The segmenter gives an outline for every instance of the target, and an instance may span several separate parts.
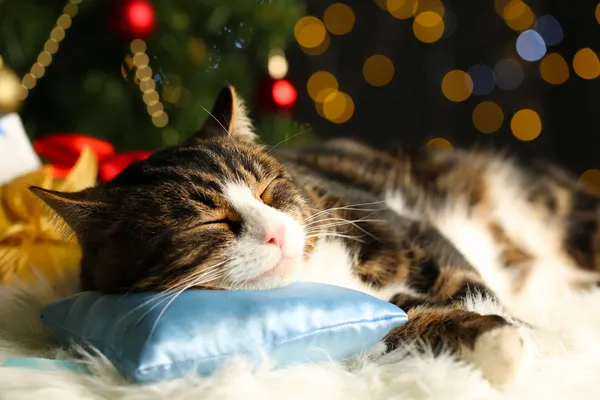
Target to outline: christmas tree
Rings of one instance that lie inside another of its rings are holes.
[[[276,143],[303,129],[292,123],[288,107],[274,107],[273,99],[260,94],[274,79],[268,78],[267,65],[270,57],[280,60],[278,78],[285,76],[285,48],[295,23],[303,14],[303,4],[296,0],[210,0],[198,1],[168,0],[66,1],[7,0],[0,3],[0,113],[19,111],[29,135],[34,139],[55,132],[76,132],[108,140],[120,150],[152,150],[179,142],[197,129],[203,122],[219,89],[226,83],[232,83],[248,101],[264,141]],[[288,106],[295,100],[295,88],[291,91],[282,102]]]

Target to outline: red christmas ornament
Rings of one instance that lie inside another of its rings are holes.
[[[115,9],[113,20],[112,22],[118,32],[129,40],[138,39],[145,39],[150,36],[154,28],[156,19],[155,11],[153,6],[148,0],[119,0]]]
[[[288,107],[292,105],[296,102],[297,96],[297,90],[288,80],[284,79],[279,79],[273,83],[272,89],[272,93],[273,101],[279,106],[284,107]]]
[[[142,160],[150,156],[152,152],[144,151],[132,151],[115,154],[115,150],[113,145],[106,141],[79,134],[53,134],[36,140],[34,143],[34,149],[40,156],[51,163],[53,178],[62,178],[66,177],[77,160],[85,147],[89,147],[98,159],[98,175],[101,182],[107,182],[111,180],[130,164],[134,162]]]

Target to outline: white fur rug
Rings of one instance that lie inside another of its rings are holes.
[[[540,316],[537,321],[528,320],[544,327],[527,333],[532,357],[517,382],[503,393],[497,392],[483,379],[478,371],[449,357],[434,358],[427,356],[398,360],[398,354],[378,355],[379,347],[370,354],[360,355],[344,363],[330,363],[298,366],[274,371],[267,364],[255,370],[243,360],[233,360],[217,374],[209,378],[191,378],[148,386],[133,386],[124,381],[104,359],[89,357],[88,362],[95,375],[88,375],[67,371],[46,371],[12,368],[0,368],[0,399],[170,399],[329,399],[494,399],[499,398],[522,399],[545,399],[598,398],[600,387],[600,291],[582,294],[566,294],[548,304],[549,313],[544,315],[533,309],[530,314]],[[63,286],[52,288],[42,281],[35,285],[16,287],[0,287],[0,361],[7,357],[40,357],[64,359],[73,358],[65,351],[57,348],[51,334],[39,323],[38,312],[42,305],[74,291],[74,280],[66,280]],[[475,301],[469,306],[482,312],[498,311],[496,305]],[[527,314],[527,304],[520,304],[520,314]]]

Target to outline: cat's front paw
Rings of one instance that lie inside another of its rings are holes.
[[[525,361],[525,345],[518,328],[512,325],[506,325],[481,333],[476,339],[472,348],[464,346],[461,350],[462,359],[472,364],[481,370],[484,377],[495,387],[499,389],[503,389],[510,385],[518,375],[522,368]]]

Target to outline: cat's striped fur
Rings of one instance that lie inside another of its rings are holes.
[[[397,304],[409,313],[409,323],[391,332],[385,340],[389,348],[416,341],[437,351],[446,349],[479,366],[490,381],[500,386],[512,380],[523,355],[523,344],[516,326],[499,315],[482,315],[465,310],[464,302],[469,293],[495,298],[494,287],[503,293],[527,291],[534,261],[546,252],[572,266],[560,276],[566,287],[579,287],[596,283],[600,269],[600,241],[598,226],[598,200],[579,186],[574,179],[555,167],[540,164],[522,165],[503,156],[483,151],[425,151],[413,154],[380,151],[349,140],[338,140],[303,148],[279,147],[270,151],[258,145],[242,103],[232,88],[225,88],[217,100],[210,119],[198,134],[180,146],[159,151],[146,160],[132,165],[107,184],[74,194],[32,189],[73,228],[83,249],[82,288],[113,292],[186,289],[196,287],[268,289],[302,279],[341,285],[361,290]],[[497,252],[501,270],[506,270],[510,277],[504,286],[497,284],[480,256],[477,241],[464,240],[448,228],[448,219],[458,216],[467,224],[475,221],[481,237],[488,237]],[[333,263],[322,261],[335,255]]]

